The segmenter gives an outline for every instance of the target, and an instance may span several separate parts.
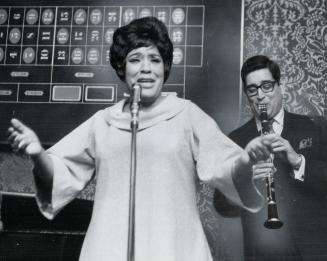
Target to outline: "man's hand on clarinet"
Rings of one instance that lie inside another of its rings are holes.
[[[252,166],[253,174],[253,178],[256,179],[264,179],[276,172],[276,169],[272,161],[262,161]]]

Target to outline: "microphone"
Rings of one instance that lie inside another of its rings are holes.
[[[131,127],[133,127],[133,126],[137,128],[138,126],[138,118],[139,106],[141,99],[141,86],[137,84],[135,84],[132,86],[131,97],[131,101],[130,108],[132,121],[131,119]]]
[[[271,229],[277,229],[283,226],[283,222],[279,219],[278,215],[277,204],[275,196],[275,190],[273,172],[271,171],[270,170],[266,179],[267,198],[268,210],[268,217],[264,224],[265,227]],[[260,115],[260,119],[262,126],[261,135],[265,135],[270,134],[271,130],[268,119],[267,110],[267,105],[265,104],[261,104],[259,105]],[[271,154],[269,161],[273,163],[273,154]]]

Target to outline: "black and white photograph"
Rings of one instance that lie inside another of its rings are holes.
[[[0,261],[253,261],[327,261],[327,0],[100,0],[2,0],[0,4]]]

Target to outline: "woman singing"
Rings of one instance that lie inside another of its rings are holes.
[[[136,84],[141,85],[141,98],[137,139],[137,164],[135,210],[135,261],[208,261],[212,258],[201,222],[196,202],[196,183],[200,180],[217,188],[236,204],[251,211],[259,207],[259,202],[248,202],[246,195],[238,194],[237,187],[241,184],[250,193],[255,193],[251,180],[252,157],[267,157],[270,151],[269,142],[270,136],[255,138],[243,150],[225,136],[213,120],[192,102],[172,95],[162,96],[161,91],[171,69],[173,48],[165,25],[156,18],[148,17],[135,20],[115,31],[110,52],[111,64],[129,91]],[[126,261],[128,230],[131,132],[130,99],[123,99],[113,106],[99,111],[48,150],[44,150],[35,132],[16,119],[12,119],[8,139],[13,148],[31,156],[35,164],[34,173],[37,189],[37,201],[41,211],[45,216],[51,219],[84,188],[92,179],[96,178],[96,187],[92,217],[81,252],[80,261]]]

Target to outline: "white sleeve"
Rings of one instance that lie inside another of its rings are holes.
[[[47,151],[53,162],[54,173],[53,180],[52,197],[51,204],[42,201],[42,199],[38,194],[38,189],[37,192],[37,202],[43,215],[50,219],[51,219],[67,204],[74,199],[81,190],[83,190],[93,177],[95,173],[94,152],[94,143],[92,126],[93,118],[91,118],[85,122],[70,133],[52,147]]]
[[[216,122],[195,105],[191,103],[190,110],[190,116],[192,124],[194,138],[193,139],[193,152],[197,167],[197,172],[200,180],[211,185],[219,190],[232,202],[251,212],[255,212],[262,208],[264,201],[260,199],[260,204],[253,207],[245,206],[241,199],[233,181],[233,172],[235,171],[238,160],[245,151],[222,133]],[[257,195],[258,194],[258,198],[261,198],[255,189],[253,185],[253,189]]]

